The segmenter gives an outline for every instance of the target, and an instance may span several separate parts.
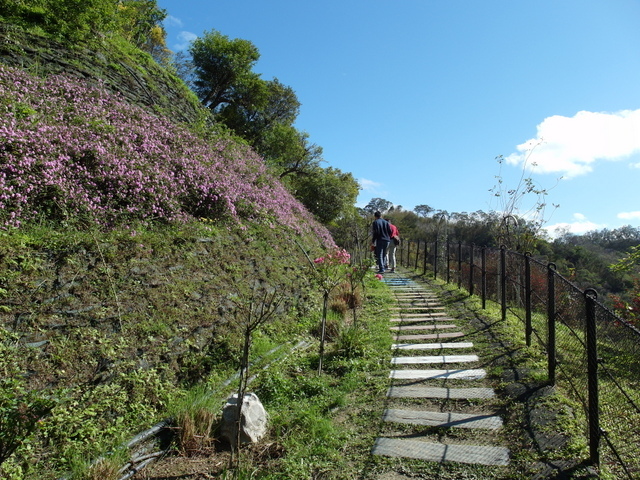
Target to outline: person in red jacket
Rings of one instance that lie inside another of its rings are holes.
[[[389,268],[391,273],[395,272],[396,264],[396,249],[400,242],[400,236],[398,228],[394,225],[389,222],[391,230],[391,240],[388,245],[387,251],[385,255],[385,268]]]

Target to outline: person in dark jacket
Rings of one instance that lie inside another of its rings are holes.
[[[374,253],[378,269],[377,273],[381,274],[385,271],[384,267],[385,255],[388,246],[391,239],[391,228],[389,222],[381,217],[381,212],[377,211],[374,213],[375,219],[372,224],[372,243],[374,246]]]

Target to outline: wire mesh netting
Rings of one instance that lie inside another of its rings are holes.
[[[591,461],[616,478],[640,479],[640,330],[617,316],[595,298],[595,292],[585,292],[556,272],[554,264],[546,264],[529,256],[503,249],[470,246],[454,243],[416,243],[405,251],[406,257],[404,264],[417,270],[421,265],[423,273],[454,283],[474,294],[500,304],[504,315],[508,312],[522,323],[527,343],[541,349],[547,355],[549,379],[578,407],[573,410],[581,433],[590,445]],[[593,343],[588,340],[589,327],[594,332]],[[590,300],[594,306],[591,320],[588,307]]]
[[[599,422],[601,431],[601,464],[615,474],[617,478],[640,478],[640,331],[617,316],[601,304],[596,303],[595,311],[598,345]]]

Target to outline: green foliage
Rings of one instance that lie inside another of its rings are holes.
[[[55,405],[55,400],[39,392],[28,390],[18,377],[12,378],[0,378],[0,464],[7,460],[14,452],[20,446],[30,437],[42,421]],[[9,353],[6,349],[2,348],[2,355]]]
[[[630,248],[628,252],[626,257],[615,263],[611,266],[611,270],[615,272],[628,272],[638,265],[640,265],[640,245],[637,245]]]
[[[136,47],[151,54],[156,58],[164,58],[163,54],[166,50],[166,46],[165,41],[166,33],[161,26],[162,22],[167,16],[167,12],[159,8],[156,0],[124,0],[119,2],[118,9],[118,32]]]
[[[206,447],[210,446],[213,440],[212,436],[213,430],[216,425],[217,417],[221,400],[202,384],[191,389],[183,396],[178,397],[169,408],[169,415],[173,420],[178,430],[177,437],[177,447],[183,454],[190,455],[195,453]]]
[[[312,214],[323,224],[329,224],[348,211],[356,201],[359,190],[358,184],[351,173],[344,173],[338,169],[330,167],[325,169],[318,167],[305,174],[297,176],[289,181],[295,197],[299,199]]]
[[[290,176],[299,176],[309,174],[319,167],[322,160],[322,148],[314,144],[309,144],[309,134],[298,130],[290,124],[282,123],[276,123],[262,133],[261,137],[256,147],[274,173],[280,178],[285,180]]]
[[[12,383],[0,395],[16,404],[37,406],[43,395],[40,385],[54,383],[59,401],[48,416],[29,433],[30,423],[21,424],[24,437],[11,457],[2,464],[0,477],[51,480],[74,468],[86,469],[78,459],[94,459],[167,416],[162,411],[189,385],[220,383],[238,369],[242,342],[230,286],[248,284],[247,279],[290,280],[281,293],[294,302],[298,316],[318,304],[318,294],[307,289],[303,268],[308,263],[296,245],[287,241],[287,232],[256,221],[243,229],[236,225],[200,221],[187,224],[135,225],[107,232],[55,230],[44,224],[0,232],[0,303],[7,311],[0,310],[0,377],[22,383],[26,397],[18,394]],[[308,331],[302,320],[278,312],[273,324],[260,330],[257,355]],[[0,440],[9,446],[8,429],[1,425]],[[303,245],[317,244],[315,237],[297,239]]]
[[[223,105],[232,101],[232,97],[236,89],[251,82],[257,76],[251,70],[260,57],[258,50],[250,41],[239,39],[231,39],[217,31],[212,30],[195,39],[189,48],[195,70],[194,88],[203,105],[215,112]]]
[[[380,198],[373,198],[364,208],[365,211],[371,215],[373,215],[377,210],[383,214],[390,210],[393,206],[393,203],[387,200]]]
[[[286,126],[292,125],[298,114],[300,104],[292,88],[284,85],[276,79],[269,81],[262,80],[256,75],[249,75],[233,88],[230,94],[231,100],[228,104],[222,105],[215,118],[222,122],[251,144],[261,154],[270,147],[267,143],[268,139],[267,135],[270,130],[281,125]]]
[[[138,48],[153,54],[164,46],[165,31],[160,25],[166,16],[166,12],[158,7],[156,0],[0,0],[0,11],[5,22],[13,23],[32,30],[40,30],[51,36],[71,43],[80,42],[92,43],[97,38],[104,38],[117,34],[121,35]]]

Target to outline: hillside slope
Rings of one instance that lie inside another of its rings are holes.
[[[120,95],[129,103],[165,116],[175,123],[183,123],[192,124],[203,121],[207,115],[194,94],[185,86],[183,82],[153,61],[149,55],[126,45],[119,48],[114,44],[103,43],[103,47],[100,51],[92,50],[79,46],[72,46],[41,36],[30,33],[10,24],[0,23],[0,64],[25,70],[43,77],[53,74],[63,74],[89,85],[101,85],[109,91]]]
[[[0,363],[0,455],[2,478],[55,479],[163,418],[167,407],[187,389],[211,377],[226,375],[237,369],[246,304],[262,292],[276,290],[288,306],[262,333],[261,343],[268,348],[309,334],[316,325],[307,315],[318,303],[308,280],[308,254],[315,255],[334,247],[331,235],[267,171],[261,159],[245,146],[201,128],[198,133],[176,123],[198,121],[199,111],[178,84],[150,83],[157,73],[140,65],[130,68],[94,52],[65,49],[60,45],[6,27],[1,30],[1,61],[28,68],[0,67]]]

